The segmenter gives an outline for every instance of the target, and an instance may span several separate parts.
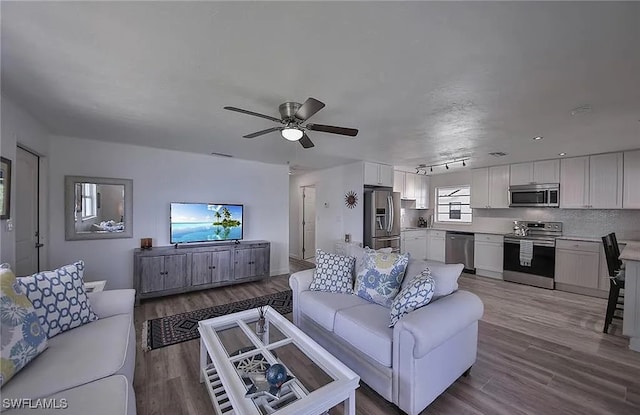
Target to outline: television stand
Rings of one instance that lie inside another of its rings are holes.
[[[178,243],[172,245],[155,247],[151,250],[134,249],[134,286],[136,290],[136,304],[142,299],[182,293],[268,278],[270,274],[270,243],[264,240],[250,241],[229,240],[202,244]]]

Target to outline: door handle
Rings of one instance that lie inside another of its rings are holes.
[[[35,248],[40,248],[44,246],[44,244],[40,243],[36,243],[35,246]]]

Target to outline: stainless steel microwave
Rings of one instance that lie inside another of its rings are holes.
[[[509,195],[510,207],[544,207],[555,208],[559,207],[559,191],[560,185],[557,183],[551,183],[547,184],[533,184],[510,186],[509,191]]]

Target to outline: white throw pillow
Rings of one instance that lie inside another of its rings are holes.
[[[312,282],[309,290],[319,291],[349,293],[353,293],[353,272],[355,261],[353,257],[327,253],[317,248],[316,253],[316,265]]]
[[[401,290],[393,300],[390,309],[390,323],[389,327],[393,327],[403,316],[428,304],[432,300],[436,284],[431,276],[428,268],[426,268],[408,284]]]
[[[464,268],[464,264],[445,264],[440,262],[416,260],[411,260],[407,267],[406,273],[407,277],[403,280],[402,288],[406,287],[411,281],[409,277],[420,274],[422,270],[428,267],[436,286],[432,301],[450,294],[458,290],[458,279]]]
[[[97,320],[98,318],[91,308],[83,284],[84,261],[80,261],[51,271],[41,272],[28,277],[17,278],[22,290],[32,303],[38,316],[40,324],[50,338],[60,333],[90,322]]]

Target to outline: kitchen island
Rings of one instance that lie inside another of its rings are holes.
[[[619,258],[625,262],[625,298],[623,320],[623,334],[630,337],[629,349],[640,352],[640,242],[629,242],[623,250]]]

